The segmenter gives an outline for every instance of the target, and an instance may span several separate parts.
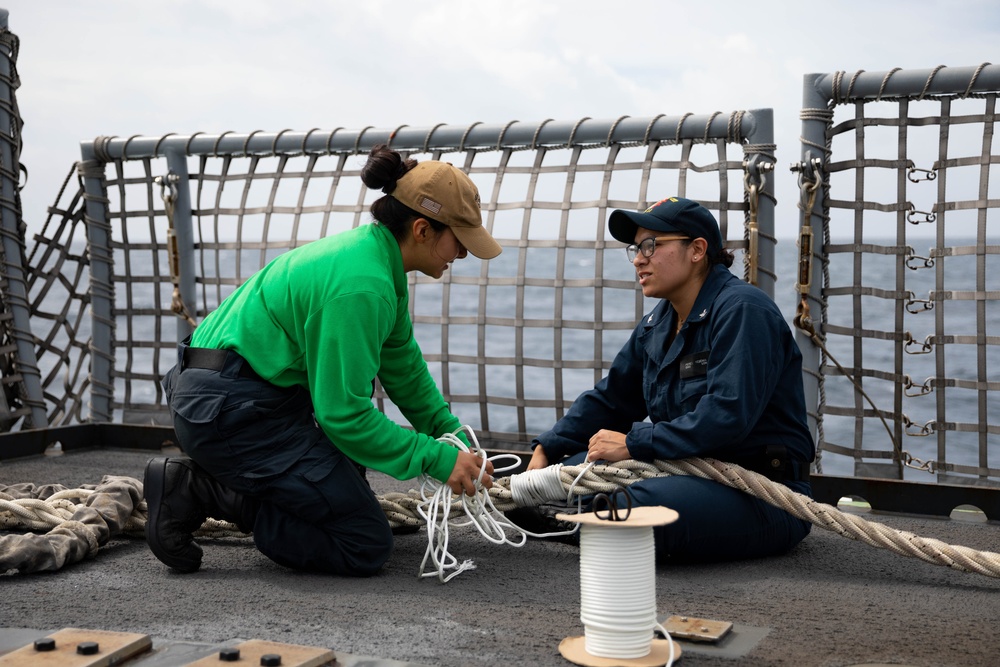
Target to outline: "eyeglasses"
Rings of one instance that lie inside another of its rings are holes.
[[[631,244],[625,247],[626,254],[630,263],[634,262],[638,254],[641,252],[642,256],[648,258],[652,256],[655,250],[657,243],[663,243],[671,241],[690,241],[690,237],[674,236],[668,237],[648,237],[638,244]]]

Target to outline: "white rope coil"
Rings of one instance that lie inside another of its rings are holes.
[[[442,436],[439,441],[452,445],[462,451],[482,454],[483,464],[475,484],[475,492],[473,496],[462,495],[453,501],[453,493],[448,485],[426,475],[421,477],[420,500],[416,505],[416,511],[426,523],[428,544],[418,573],[419,577],[437,577],[442,583],[446,583],[462,572],[476,568],[472,560],[458,561],[448,550],[451,526],[459,527],[473,525],[483,537],[495,544],[507,544],[517,547],[523,546],[527,539],[527,533],[508,520],[496,507],[482,480],[486,473],[486,460],[494,462],[494,472],[504,472],[518,465],[519,459],[510,455],[500,455],[489,458],[481,447],[471,427],[464,426],[453,433]],[[472,444],[471,450],[457,435],[464,431]],[[508,467],[497,466],[498,461],[506,458],[514,459]],[[509,530],[515,537],[508,537]]]
[[[512,499],[516,507],[530,507],[567,498],[568,492],[564,487],[560,475],[561,465],[557,464],[541,469],[533,470],[511,476],[509,484]]]
[[[580,619],[585,629],[585,646],[588,653],[601,657],[627,659],[641,658],[649,654],[656,622],[654,535],[651,527],[610,527],[583,525],[580,531],[580,578],[581,608]]]

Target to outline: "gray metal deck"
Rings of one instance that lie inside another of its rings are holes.
[[[567,666],[557,648],[562,638],[584,634],[579,618],[579,551],[574,547],[535,539],[522,548],[493,546],[472,531],[452,533],[452,552],[460,558],[474,558],[478,567],[445,585],[416,576],[425,546],[424,531],[397,539],[396,551],[381,574],[371,579],[348,579],[293,572],[271,562],[244,540],[206,540],[203,570],[191,575],[176,575],[158,562],[139,538],[114,538],[95,558],[50,574],[0,575],[0,655],[53,631],[71,627],[149,634],[154,651],[125,664],[139,667],[183,665],[247,638],[332,648],[342,665],[428,665],[457,666],[485,664]],[[736,629],[720,648],[684,644],[680,666],[811,665],[826,667],[879,663],[900,665],[988,667],[1000,653],[1000,580],[950,570],[857,543],[816,528],[789,556],[758,561],[663,568],[656,571],[657,610],[662,618],[676,614],[731,621]],[[0,464],[0,485],[26,482],[74,485],[98,482],[104,473],[140,477],[149,452],[98,450],[54,457],[21,459]],[[984,551],[1000,552],[1000,525],[880,513],[872,519],[903,530]],[[373,474],[375,491],[408,490],[412,485]]]

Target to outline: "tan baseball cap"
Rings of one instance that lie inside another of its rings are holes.
[[[403,175],[397,182],[391,196],[418,213],[450,227],[459,241],[473,255],[481,259],[491,259],[501,254],[502,248],[483,226],[478,189],[468,175],[451,164],[438,161],[422,161]]]

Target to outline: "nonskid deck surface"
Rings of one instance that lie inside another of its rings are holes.
[[[583,634],[580,616],[578,548],[534,539],[522,548],[492,545],[471,529],[452,531],[451,552],[461,559],[472,558],[478,567],[445,584],[416,577],[426,544],[424,532],[397,538],[395,552],[380,575],[367,579],[338,578],[290,571],[268,560],[243,539],[204,540],[205,556],[201,571],[186,576],[173,573],[155,559],[141,538],[115,537],[93,558],[50,574],[2,575],[3,602],[0,606],[0,655],[63,628],[84,628],[149,635],[154,649],[135,665],[184,665],[249,639],[332,649],[341,664],[380,667],[402,664],[456,666],[487,664],[569,666],[558,651],[562,639]],[[812,534],[787,556],[748,562],[659,567],[656,574],[657,612],[661,620],[673,614],[733,622],[735,630],[723,645],[703,647],[684,641],[681,665],[852,665],[878,663],[927,666],[992,664],[1000,647],[1000,580],[953,570],[874,548],[814,527]],[[149,452],[98,450],[47,458],[24,459],[0,464],[0,484],[57,483],[69,486],[98,483],[105,473],[141,478]],[[1000,552],[1000,525],[881,514],[867,517],[897,529],[984,551]],[[370,473],[375,493],[407,490],[415,485]],[[615,571],[608,571],[608,585],[614,586]]]
[[[65,628],[54,632],[20,628],[1,628],[0,633],[0,664],[4,667],[107,667],[111,665],[122,665],[126,667],[213,667],[230,664],[257,665],[279,665],[283,667],[424,667],[418,664],[335,652],[330,649],[259,640],[234,640],[213,644],[183,641],[155,641],[147,635],[76,628]],[[93,653],[81,650],[86,644],[92,645]],[[49,640],[53,642],[47,648],[39,645]]]

